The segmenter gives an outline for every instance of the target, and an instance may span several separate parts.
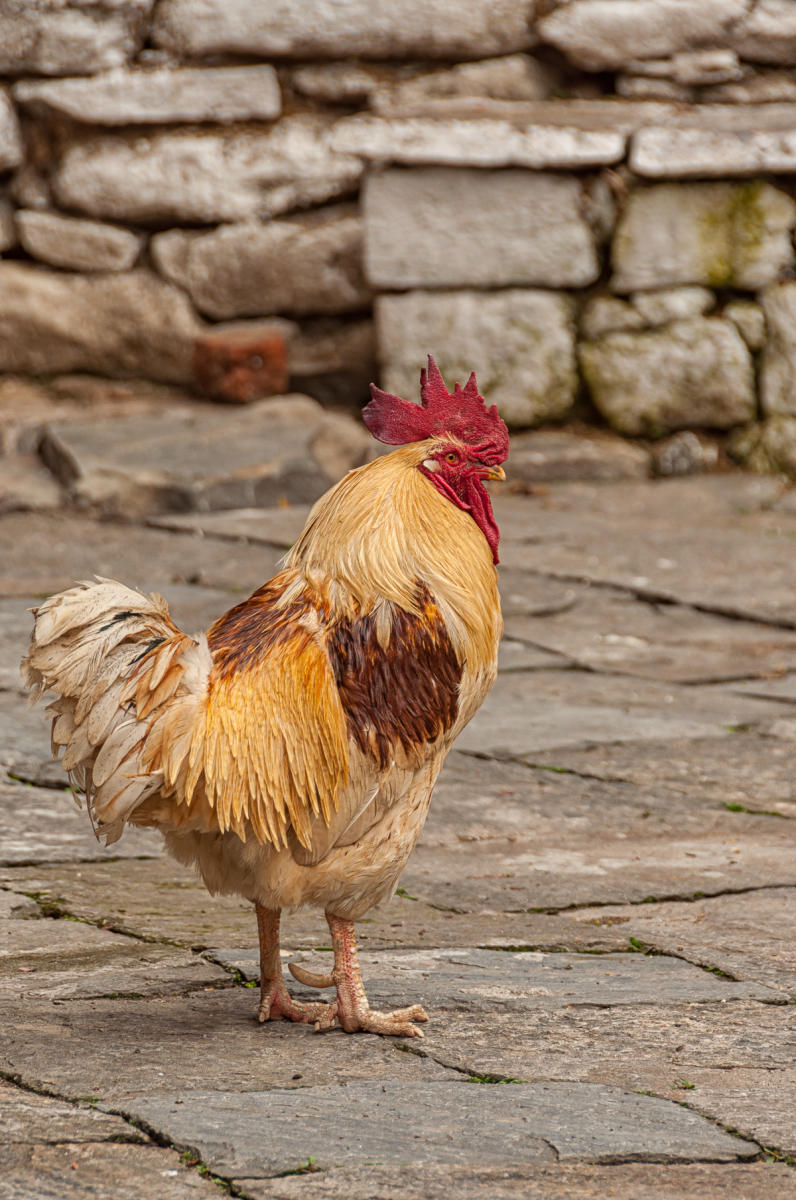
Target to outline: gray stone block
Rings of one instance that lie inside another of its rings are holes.
[[[20,263],[0,262],[0,370],[43,375],[55,372],[86,371],[115,376],[136,376],[175,382],[191,381],[193,341],[201,325],[184,293],[146,270],[87,277],[40,269]]]
[[[495,1165],[521,1162],[651,1156],[661,1161],[686,1161],[692,1157],[730,1162],[755,1156],[758,1146],[733,1138],[696,1114],[663,1100],[596,1084],[556,1082],[506,1085],[489,1094],[489,1121],[484,1121],[485,1098],[480,1088],[466,1082],[390,1083],[355,1083],[285,1092],[222,1093],[209,1091],[130,1099],[124,1109],[180,1144],[194,1144],[213,1172],[242,1179],[267,1177],[298,1168],[311,1157],[319,1168],[369,1163],[441,1162],[453,1165]],[[264,1127],[270,1132],[266,1143],[261,1135]]]
[[[293,395],[256,402],[232,414],[214,406],[188,407],[155,415],[133,416],[94,424],[82,423],[49,426],[42,451],[53,471],[81,502],[107,512],[143,516],[158,512],[268,507],[285,503],[312,503],[346,471],[364,461],[371,440],[365,428],[345,415],[326,413],[309,397]]]
[[[0,12],[0,73],[14,75],[56,75],[70,73],[89,74],[118,66],[130,60],[144,43],[146,19],[153,7],[154,0],[101,0],[90,5],[81,0],[26,0],[22,3],[5,3]]]
[[[8,171],[20,165],[24,156],[22,136],[16,113],[5,91],[0,90],[0,173]]]
[[[555,90],[558,76],[554,69],[526,54],[515,54],[423,72],[415,77],[374,89],[370,93],[370,106],[375,112],[384,113],[442,98],[458,97],[467,98],[479,97],[515,101],[529,101],[546,99]]]
[[[126,271],[132,268],[138,258],[144,243],[142,236],[117,226],[65,216],[57,213],[23,209],[16,212],[16,227],[21,245],[31,256],[51,265],[71,270],[89,272]]]
[[[153,257],[158,270],[169,280],[184,288],[200,311],[216,319],[284,313],[296,315],[323,314],[360,310],[369,306],[371,295],[362,275],[362,222],[354,206],[338,206],[288,220],[222,226],[207,234],[193,234],[175,230],[156,235],[152,242]]]
[[[93,77],[43,82],[25,82],[17,84],[13,93],[17,102],[36,113],[62,114],[74,120],[94,125],[155,124],[178,122],[269,120],[280,116],[281,96],[276,73],[269,65],[247,67],[158,69],[143,71],[124,68]]]
[[[481,391],[490,403],[496,403],[507,422],[518,428],[564,417],[573,404],[577,383],[571,306],[566,297],[535,290],[508,289],[495,292],[412,292],[402,296],[380,297],[376,304],[376,321],[384,388],[410,398],[417,394],[419,371],[428,353],[433,353],[449,385],[466,379],[475,369]]]
[[[61,205],[89,215],[138,223],[184,222],[202,224],[263,218],[319,203],[356,190],[363,168],[359,159],[334,152],[329,145],[329,122],[314,116],[300,115],[283,118],[272,130],[241,130],[227,133],[182,131],[157,133],[137,137],[104,135],[73,144],[66,150],[54,174],[53,187]]]
[[[766,415],[784,414],[796,416],[796,283],[790,281],[766,289],[761,293],[760,300],[766,324],[766,340],[763,351],[760,379],[761,397],[763,410]]]
[[[617,431],[631,435],[658,435],[691,426],[724,429],[749,422],[756,412],[755,378],[748,350],[733,324],[719,319],[697,318],[689,321],[676,321],[651,332],[609,334],[600,341],[582,343],[579,350],[582,369],[595,405]]]
[[[592,71],[615,70],[637,59],[661,58],[699,46],[719,44],[749,10],[745,0],[701,0],[697,5],[688,0],[606,0],[574,0],[558,7],[538,22],[537,31],[542,41],[553,44],[576,65]]]
[[[373,285],[390,288],[471,286],[542,285],[552,287],[581,287],[594,281],[599,273],[594,234],[582,214],[584,199],[579,179],[520,170],[482,171],[470,168],[429,168],[390,170],[367,179],[364,196],[366,274]]]
[[[792,132],[773,132],[744,130],[732,131],[673,127],[643,129],[633,136],[630,149],[629,166],[636,174],[648,178],[697,178],[755,176],[766,174],[796,174],[796,134]]]
[[[661,184],[632,192],[618,226],[612,244],[613,289],[621,293],[684,284],[697,284],[753,290],[765,286],[789,271],[795,263],[790,234],[796,221],[796,205],[789,195],[765,182],[753,181],[746,184],[712,183]]]
[[[349,58],[398,59],[402,57],[433,58],[474,58],[526,49],[534,43],[530,25],[537,4],[532,0],[472,0],[464,7],[453,0],[405,0],[401,5],[374,5],[367,0],[281,0],[280,4],[247,0],[166,0],[157,7],[153,27],[154,42],[179,55],[195,57],[208,54],[231,53],[298,59]]]
[[[755,62],[788,65],[796,64],[796,11],[790,0],[760,0],[748,12],[734,30],[730,42],[743,59]]]
[[[332,137],[332,147],[342,153],[357,155],[376,162],[416,165],[436,165],[490,167],[520,166],[539,170],[550,168],[582,168],[616,163],[624,157],[627,138],[623,131],[583,129],[518,119],[514,121],[473,117],[467,119],[415,116],[405,117],[398,114],[390,118],[356,116],[338,121]]]

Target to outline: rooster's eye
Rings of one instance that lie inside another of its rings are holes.
[[[452,464],[458,462],[458,455],[454,452],[449,452],[445,455],[445,459],[447,462]]]

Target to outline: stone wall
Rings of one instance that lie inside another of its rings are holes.
[[[796,199],[796,3],[789,0],[249,0],[0,0],[0,373],[56,380],[82,375],[153,380],[236,403],[292,387],[331,404],[360,402],[372,376],[389,389],[415,395],[419,367],[429,349],[452,379],[476,368],[482,389],[516,429],[577,418],[645,439],[694,428],[722,436],[731,453],[760,467],[796,470]]]

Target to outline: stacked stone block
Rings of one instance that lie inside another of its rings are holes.
[[[628,436],[654,438],[688,427],[728,433],[733,451],[758,465],[792,468],[788,440],[796,415],[796,259],[796,6],[788,0],[404,0],[28,0],[5,0],[0,13],[0,373],[148,378],[202,392],[218,377],[218,398],[243,402],[284,373],[284,357],[261,361],[283,337],[291,384],[327,400],[362,401],[368,376],[413,395],[419,367],[430,350],[454,379],[475,367],[483,390],[515,429],[588,416]],[[236,370],[207,369],[207,347]]]

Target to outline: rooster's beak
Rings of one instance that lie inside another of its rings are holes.
[[[486,480],[504,482],[506,478],[505,472],[502,466],[497,465],[489,468],[483,477]]]

